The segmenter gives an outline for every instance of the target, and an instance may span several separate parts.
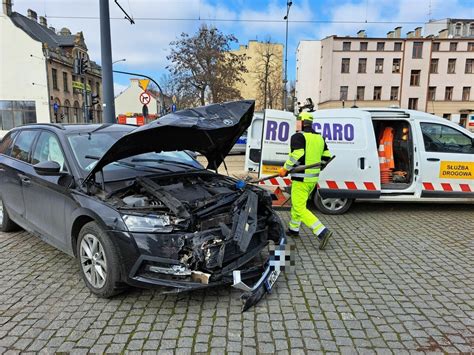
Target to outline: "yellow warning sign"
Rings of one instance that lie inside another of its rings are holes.
[[[281,166],[267,165],[262,165],[262,173],[266,175],[273,175],[278,173]]]
[[[474,179],[474,162],[466,162],[446,161],[442,161],[440,165],[440,169],[439,178],[448,179]]]
[[[139,86],[145,91],[146,91],[150,81],[149,79],[140,79],[139,82]]]

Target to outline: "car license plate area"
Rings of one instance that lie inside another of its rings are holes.
[[[278,270],[275,269],[270,273],[268,277],[265,281],[265,286],[268,292],[272,292],[271,291],[281,272],[282,271]]]

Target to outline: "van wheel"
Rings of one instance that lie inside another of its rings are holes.
[[[324,214],[337,215],[345,213],[350,207],[352,205],[353,199],[347,198],[322,198],[318,192],[315,192],[313,199],[314,203],[318,210]]]
[[[5,205],[4,204],[2,199],[0,199],[0,231],[5,232],[9,232],[17,230],[21,229],[20,228],[16,223],[11,220],[8,213]]]

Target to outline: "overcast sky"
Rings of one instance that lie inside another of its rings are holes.
[[[117,63],[113,68],[148,74],[158,80],[166,70],[169,43],[183,32],[194,33],[203,22],[214,25],[225,33],[233,33],[238,39],[240,44],[245,44],[250,40],[263,40],[270,38],[275,42],[285,43],[285,22],[246,22],[241,20],[282,20],[286,12],[286,0],[140,0],[118,0],[123,8],[136,19],[136,25],[130,25],[113,1],[109,0],[112,20],[112,51],[114,60],[126,58],[126,62]],[[474,0],[328,0],[294,0],[290,12],[290,20],[325,21],[329,23],[289,23],[288,76],[290,81],[295,78],[295,51],[299,41],[305,39],[320,39],[330,35],[355,35],[358,30],[365,29],[369,36],[384,36],[400,22],[417,22],[403,25],[402,32],[404,34],[430,19],[453,18],[474,18]],[[92,59],[100,63],[99,0],[14,0],[14,10],[25,15],[28,8],[35,10],[39,15],[48,17],[48,25],[57,28],[67,27],[74,33],[82,30]],[[115,74],[116,91],[128,85],[128,77]],[[396,23],[374,24],[369,22],[384,22],[391,21]],[[76,17],[92,17],[90,20]],[[349,21],[362,23],[339,23]],[[218,21],[220,20],[240,20],[238,21]]]

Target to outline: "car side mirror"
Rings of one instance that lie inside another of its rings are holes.
[[[53,161],[46,161],[35,164],[33,167],[38,175],[47,175],[52,176],[57,175],[61,175],[60,170],[61,170],[61,166],[57,162]]]

